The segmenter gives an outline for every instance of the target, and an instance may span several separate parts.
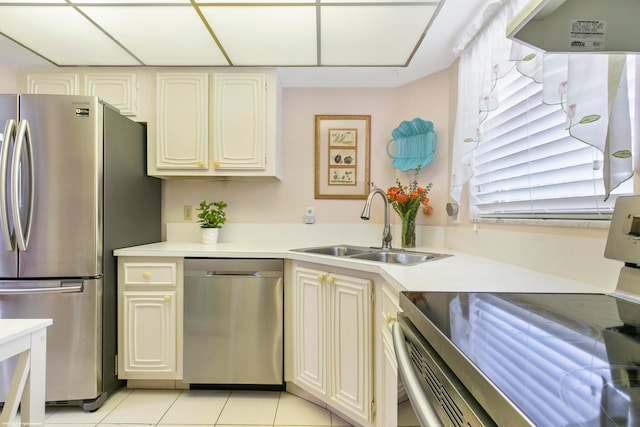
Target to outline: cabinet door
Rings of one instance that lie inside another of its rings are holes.
[[[392,427],[397,425],[398,419],[398,380],[397,363],[392,341],[392,337],[386,327],[380,330],[382,357],[382,372],[378,381],[380,382],[379,387],[381,393],[379,401],[379,406],[380,410],[377,414],[382,415],[378,423],[379,426]]]
[[[398,424],[398,408],[399,396],[406,400],[406,395],[402,395],[404,390],[398,378],[397,365],[391,330],[391,326],[396,320],[397,313],[400,311],[398,299],[398,292],[385,284],[381,283],[376,285],[376,326],[378,335],[376,341],[376,363],[379,369],[376,374],[377,427],[389,427],[419,425],[418,421],[414,424]],[[404,409],[407,404],[410,411],[411,407],[407,400],[405,405],[401,405]]]
[[[128,116],[135,116],[137,113],[137,81],[136,74],[132,73],[87,73],[84,77],[84,94],[96,96],[118,109],[121,114]]]
[[[215,73],[213,77],[213,119],[212,128],[213,162],[216,171],[228,170],[265,170],[265,155],[265,128],[266,112],[265,75],[261,73]]]
[[[79,74],[71,73],[39,73],[27,75],[27,79],[28,93],[35,94],[75,95],[79,95]]]
[[[327,281],[331,296],[329,320],[330,324],[332,378],[329,399],[344,409],[354,413],[366,420],[370,419],[370,404],[372,400],[372,379],[371,312],[370,307],[371,281],[352,277],[331,274]]]
[[[176,318],[176,291],[146,291],[136,292],[128,291],[123,293],[123,329],[124,354],[118,355],[122,362],[119,374],[121,379],[134,379],[138,378],[151,379],[173,379],[176,374],[176,335],[177,331]]]
[[[209,166],[208,139],[208,73],[159,73],[157,77],[157,129],[156,152],[156,169],[164,170],[188,171],[188,174],[197,175],[199,171],[206,174]]]
[[[294,292],[294,341],[293,346],[295,358],[294,369],[295,382],[299,385],[323,396],[327,395],[327,360],[326,335],[327,331],[325,326],[327,309],[326,304],[326,295],[324,283],[325,274],[319,271],[302,268],[298,268],[295,273]]]

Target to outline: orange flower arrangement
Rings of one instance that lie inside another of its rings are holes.
[[[405,247],[415,247],[415,219],[420,208],[425,215],[431,215],[433,212],[433,207],[429,205],[429,199],[428,194],[432,187],[432,183],[428,183],[425,187],[418,186],[417,179],[412,180],[408,186],[404,185],[396,177],[396,186],[391,187],[387,190],[386,195],[394,210],[401,218],[402,222],[402,245]]]
[[[429,199],[428,194],[432,186],[432,182],[423,187],[418,186],[417,180],[412,180],[409,186],[403,186],[400,181],[396,178],[396,186],[390,187],[387,191],[387,199],[392,203],[392,207],[400,217],[404,219],[408,215],[414,218],[421,207],[424,215],[431,215],[433,212],[433,207],[429,205]]]

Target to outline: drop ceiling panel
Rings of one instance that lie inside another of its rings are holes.
[[[406,65],[413,52],[417,48],[430,21],[437,9],[437,5],[406,5],[402,7],[388,6],[362,7],[350,6],[323,6],[321,13],[321,35],[322,43],[321,58],[322,65],[383,66],[399,66]]]
[[[244,6],[240,7],[224,6],[201,6],[201,11],[233,64],[242,66],[255,65],[280,66],[295,65],[317,65],[317,47],[315,6]]]
[[[79,7],[81,10],[141,61],[144,65],[207,66],[225,66],[229,64],[193,7],[187,6],[94,6]]]
[[[32,0],[0,0],[0,5],[5,4],[29,4],[36,3],[44,5],[53,4],[64,4],[68,3],[64,0],[44,0],[35,2]]]
[[[96,4],[97,5],[122,5],[126,4],[145,5],[150,5],[148,6],[165,4],[182,5],[189,5],[191,4],[190,0],[69,0],[69,3],[72,3],[78,5]],[[25,1],[31,1],[29,0],[22,0]]]
[[[425,4],[436,5],[440,3],[440,0],[401,0],[397,1],[391,0],[321,0],[318,2],[322,5],[341,4],[394,4],[397,6],[403,6],[414,3],[417,4]],[[398,4],[402,2],[402,5]]]
[[[281,5],[300,4],[315,5],[317,0],[194,0],[194,3],[200,5],[227,5],[231,4],[254,5]]]
[[[439,0],[147,0],[0,0],[0,32],[57,65],[156,66],[240,66],[311,67],[319,66],[340,67],[390,67],[407,66],[416,52],[440,4]]]
[[[58,6],[12,6],[0,4],[0,32],[58,65],[139,65],[136,60],[72,7]]]

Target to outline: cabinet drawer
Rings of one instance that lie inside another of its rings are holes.
[[[176,286],[177,278],[177,263],[146,263],[126,262],[124,265],[124,285],[142,285],[147,284],[171,286]]]

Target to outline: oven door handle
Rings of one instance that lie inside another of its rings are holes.
[[[412,365],[406,346],[406,341],[404,333],[401,326],[398,322],[393,322],[392,329],[393,343],[398,366],[398,370],[404,383],[407,393],[422,427],[444,427],[433,406],[428,400]]]

